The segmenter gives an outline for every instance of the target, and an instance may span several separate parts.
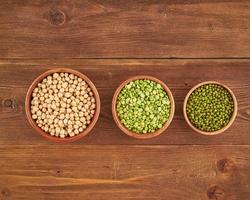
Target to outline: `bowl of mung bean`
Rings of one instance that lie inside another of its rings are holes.
[[[172,120],[174,115],[175,105],[173,96],[170,90],[165,83],[160,80],[156,78],[151,76],[142,75],[132,77],[121,83],[115,92],[113,97],[112,104],[112,112],[114,120],[118,127],[126,134],[132,137],[139,139],[146,139],[155,137],[161,134],[167,129],[170,124]]]
[[[214,81],[205,81],[194,86],[188,93],[184,101],[183,108],[183,113],[186,121],[191,128],[195,131],[201,134],[206,135],[216,135],[221,133],[228,129],[233,123],[236,117],[237,113],[237,102],[236,98],[234,94],[230,88],[224,84]]]
[[[98,119],[100,111],[100,100],[98,92],[95,86],[87,76],[75,70],[67,68],[54,68],[43,73],[34,80],[30,86],[26,95],[25,107],[27,118],[31,126],[39,133],[47,139],[58,142],[69,142],[78,140],[88,134],[94,127]]]

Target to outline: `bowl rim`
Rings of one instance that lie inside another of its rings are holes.
[[[97,89],[93,82],[85,75],[78,71],[70,68],[66,68],[58,67],[60,68],[55,68],[45,71],[35,78],[29,87],[27,93],[26,92],[25,105],[25,110],[27,118],[30,124],[36,131],[37,132],[45,138],[51,141],[62,143],[67,142],[71,142],[76,141],[87,135],[94,127],[99,117],[101,104],[100,101],[100,97]],[[32,117],[31,110],[31,103],[32,95],[33,91],[37,85],[39,83],[46,77],[54,73],[60,73],[62,72],[67,73],[71,73],[81,78],[88,84],[92,91],[94,95],[96,102],[96,109],[94,115],[91,120],[91,122],[84,131],[75,136],[62,138],[50,135],[51,134],[47,133],[40,128],[36,123]]]
[[[120,129],[121,131],[129,136],[133,137],[137,139],[147,139],[155,137],[161,134],[168,128],[172,121],[174,116],[175,108],[175,103],[174,98],[170,90],[166,84],[162,81],[152,76],[146,75],[136,75],[138,76],[133,76],[121,82],[121,83],[117,88],[113,96],[112,103],[112,112],[113,118],[116,124]],[[170,115],[168,119],[165,123],[162,128],[156,130],[155,132],[146,134],[139,134],[129,130],[122,124],[119,118],[116,110],[116,106],[117,98],[119,94],[124,87],[126,85],[132,81],[139,80],[143,80],[145,79],[154,81],[162,85],[162,86],[167,93],[170,101],[171,105]]]
[[[196,132],[201,134],[209,136],[213,135],[217,135],[227,130],[233,123],[237,115],[238,106],[236,97],[233,92],[228,86],[223,83],[216,81],[203,81],[205,82],[201,82],[191,88],[187,94],[184,100],[183,105],[183,113],[185,120],[190,127]],[[187,102],[192,92],[198,88],[203,85],[207,85],[208,84],[214,84],[222,86],[225,89],[229,92],[232,97],[234,104],[234,110],[230,120],[228,124],[224,127],[216,131],[210,132],[203,131],[195,127],[190,121],[188,117],[186,112],[186,108]]]

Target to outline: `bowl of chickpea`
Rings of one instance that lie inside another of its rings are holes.
[[[39,133],[46,138],[53,141],[59,142],[76,141],[87,135],[94,127],[98,119],[100,112],[100,98],[97,89],[91,80],[85,75],[78,71],[67,68],[54,68],[43,73],[34,80],[27,91],[25,103],[25,109],[28,121],[33,128]]]

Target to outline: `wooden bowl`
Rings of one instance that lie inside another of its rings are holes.
[[[201,134],[206,135],[216,135],[221,133],[228,129],[231,126],[235,119],[237,114],[237,102],[236,98],[234,94],[231,90],[230,88],[223,84],[215,81],[206,81],[201,83],[200,83],[194,86],[188,93],[185,98],[183,106],[183,111],[184,117],[189,126],[195,131]],[[203,85],[207,85],[205,84],[216,84],[221,86],[227,90],[231,95],[233,99],[234,105],[234,110],[230,120],[228,124],[224,127],[223,128],[213,132],[209,132],[203,131],[195,127],[190,121],[187,115],[186,110],[187,100],[188,102],[189,97],[193,91]]]
[[[32,83],[29,88],[26,96],[25,105],[25,109],[28,120],[31,126],[39,133],[47,139],[57,142],[70,142],[78,140],[85,136],[92,130],[98,119],[100,112],[100,98],[97,90],[95,86],[88,77],[79,72],[72,69],[66,68],[54,68],[56,69],[49,70],[43,73],[36,78]],[[62,72],[69,73],[76,75],[84,80],[88,84],[92,91],[96,100],[96,109],[93,117],[91,120],[91,122],[84,131],[75,136],[71,137],[60,138],[55,136],[52,136],[41,129],[32,118],[31,110],[31,106],[32,94],[34,89],[37,85],[39,83],[46,77],[56,72],[58,73]]]
[[[159,135],[165,131],[170,124],[173,118],[175,109],[175,105],[173,96],[170,90],[166,85],[165,83],[158,79],[150,76],[144,75],[140,75],[142,76],[136,76],[132,77],[121,83],[115,92],[112,101],[112,114],[115,122],[120,129],[126,134],[132,137],[139,139],[146,139],[155,137]],[[166,122],[162,128],[158,129],[154,132],[153,133],[141,134],[136,133],[131,131],[124,126],[121,122],[118,116],[116,108],[117,100],[117,98],[119,94],[125,85],[126,85],[130,82],[135,80],[139,80],[141,79],[145,79],[154,81],[162,85],[165,90],[167,93],[170,100],[171,106],[170,114],[169,118]]]

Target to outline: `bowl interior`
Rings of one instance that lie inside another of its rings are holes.
[[[112,104],[112,112],[114,120],[118,127],[126,134],[135,138],[142,139],[146,139],[154,137],[160,135],[170,124],[172,120],[174,115],[175,105],[173,96],[170,90],[166,85],[165,83],[158,79],[154,77],[143,75],[141,76],[136,76],[132,77],[121,83],[115,92],[113,97]],[[151,80],[161,84],[167,93],[170,101],[171,106],[170,115],[168,119],[165,123],[162,128],[158,129],[154,132],[153,133],[141,134],[136,133],[126,128],[121,122],[118,116],[116,108],[117,100],[119,94],[124,87],[126,85],[130,82],[136,80],[143,80],[141,79]]]
[[[235,96],[231,89],[227,86],[226,85],[216,81],[207,81],[200,83],[194,86],[188,93],[185,98],[183,106],[183,111],[184,117],[189,126],[195,131],[201,134],[206,135],[216,135],[221,133],[228,129],[231,126],[235,119],[237,114],[237,101]],[[227,90],[231,95],[234,103],[234,110],[232,114],[231,118],[228,124],[224,127],[216,131],[210,132],[203,131],[195,127],[190,121],[187,115],[186,110],[187,100],[188,102],[189,97],[192,93],[192,92],[198,88],[203,85],[207,85],[208,84],[216,84],[221,86]]]
[[[48,139],[53,141],[60,142],[71,141],[75,141],[83,137],[89,133],[94,126],[98,119],[100,111],[100,98],[97,90],[95,86],[88,77],[81,73],[75,70],[67,68],[54,68],[56,69],[49,70],[45,72],[40,75],[34,80],[29,88],[26,96],[25,105],[25,109],[28,120],[32,127],[43,136]],[[32,95],[33,91],[37,85],[39,83],[46,77],[54,73],[61,73],[59,72],[71,73],[81,78],[88,84],[92,91],[94,95],[96,102],[96,109],[94,115],[91,120],[91,122],[84,131],[75,136],[71,137],[60,138],[55,136],[52,136],[44,131],[39,127],[38,126],[32,117],[31,110],[31,105]]]

